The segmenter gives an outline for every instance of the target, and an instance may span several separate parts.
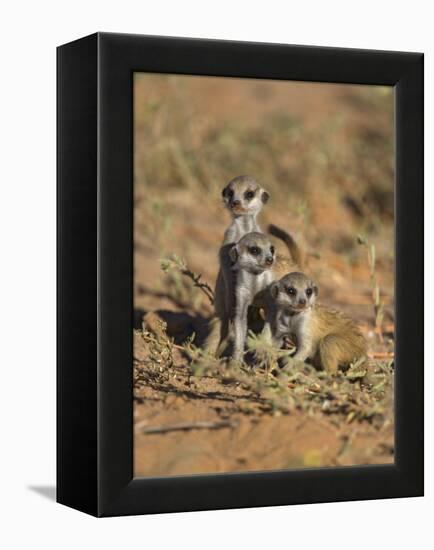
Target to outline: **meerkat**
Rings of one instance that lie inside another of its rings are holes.
[[[260,212],[269,199],[269,193],[251,176],[242,175],[236,177],[228,183],[222,191],[222,196],[224,205],[229,211],[232,218],[232,222],[225,232],[223,241],[223,245],[238,242],[245,234],[253,232],[262,232],[257,221],[257,217]]]
[[[230,243],[222,247],[220,252],[222,263],[229,259],[230,264],[225,264],[224,275],[224,288],[220,288],[220,294],[216,291],[216,296],[224,299],[222,310],[216,307],[216,313],[223,310],[223,315],[214,318],[211,322],[212,329],[208,337],[207,342],[214,340],[214,352],[218,358],[230,339],[235,338],[233,323],[231,326],[231,313],[233,309],[233,298],[236,294],[239,282],[233,275],[234,268],[233,255],[238,247]],[[265,292],[268,285],[260,283],[256,280],[246,276],[242,283],[244,290],[247,284],[251,284],[250,294],[251,298],[248,305],[248,327],[257,333],[261,332],[264,324],[261,312],[265,306]],[[277,254],[274,246],[264,234],[256,232],[248,233],[245,237],[254,235],[267,246],[273,256],[273,262],[270,263],[266,278],[268,282],[274,281],[279,275],[299,266],[291,259]],[[243,238],[238,242],[238,246],[243,246]],[[282,230],[289,239],[293,238]],[[297,247],[294,241],[293,250]],[[210,345],[206,349],[210,350]]]
[[[234,360],[238,361],[242,360],[247,333],[248,309],[253,302],[255,295],[269,285],[273,279],[271,268],[274,262],[275,254],[275,249],[266,236],[257,232],[253,232],[246,235],[230,248],[228,254],[231,264],[232,292],[230,300],[228,316],[229,322],[233,329],[233,351],[232,356]],[[225,346],[228,342],[224,340],[220,345]]]
[[[220,344],[228,337],[229,327],[229,318],[232,298],[234,290],[232,286],[233,277],[231,271],[231,261],[229,257],[229,251],[243,236],[249,233],[261,231],[257,221],[257,216],[269,199],[269,194],[253,177],[244,175],[235,177],[225,187],[222,192],[223,203],[225,207],[231,214],[232,221],[224,234],[223,242],[219,251],[219,270],[215,286],[214,297],[214,304],[215,314],[209,325],[209,333],[205,342],[204,347],[209,353],[216,354]]]
[[[296,352],[293,356],[294,360],[305,361],[310,359],[314,365],[331,373],[337,372],[339,366],[347,366],[354,361],[366,356],[367,350],[366,341],[353,321],[338,311],[328,308],[317,303],[318,286],[303,273],[295,272],[286,275],[278,281],[272,283],[267,290],[268,300],[264,332],[277,348],[282,348],[288,336],[295,336],[296,342]]]
[[[204,344],[204,349],[214,355],[219,355],[218,351],[229,336],[229,317],[231,309],[231,302],[234,291],[233,286],[233,280],[228,253],[234,243],[238,242],[244,235],[253,232],[261,232],[257,220],[257,216],[269,199],[269,194],[252,176],[238,176],[229,182],[222,192],[223,201],[226,208],[231,212],[232,222],[225,232],[223,242],[219,252],[219,269],[214,292],[214,304],[215,314],[209,324],[209,333]],[[271,224],[268,228],[270,234],[282,240],[286,245],[290,254],[290,259],[280,254],[275,259],[275,279],[287,272],[302,268],[302,256],[301,252],[291,235],[278,227]],[[259,292],[248,319],[258,330],[262,329],[263,322],[259,314],[260,309],[264,306],[262,296]]]

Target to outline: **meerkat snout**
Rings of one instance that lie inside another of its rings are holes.
[[[237,244],[233,246],[229,252],[232,264],[232,270],[243,270],[253,274],[259,274],[272,267],[275,257],[275,249],[267,237],[261,233],[253,232],[244,236]]]
[[[263,206],[269,200],[269,195],[257,182],[252,176],[238,176],[227,184],[222,193],[224,204],[234,216],[240,216],[259,213]]]

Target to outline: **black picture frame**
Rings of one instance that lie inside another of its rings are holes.
[[[97,516],[139,514],[415,496],[423,495],[423,54],[391,52],[98,33],[57,48],[57,104],[58,302],[57,433],[57,502]],[[392,85],[396,91],[396,457],[394,465],[387,465],[133,479],[132,349],[133,289],[133,75],[134,71],[323,82]]]

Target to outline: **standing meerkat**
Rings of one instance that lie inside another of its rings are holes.
[[[209,334],[203,347],[210,353],[216,354],[219,346],[227,337],[229,332],[229,320],[232,298],[234,291],[232,282],[231,263],[229,256],[230,249],[245,235],[252,232],[261,232],[256,218],[269,199],[269,194],[253,177],[244,175],[236,177],[228,183],[222,192],[224,206],[230,213],[233,220],[225,232],[222,245],[219,251],[219,270],[215,286],[214,299],[215,316],[209,323]]]
[[[296,338],[297,349],[293,359],[303,361],[310,359],[317,366],[331,373],[335,373],[339,366],[346,366],[354,361],[366,356],[367,348],[366,341],[353,321],[338,311],[328,308],[317,303],[318,286],[303,273],[294,272],[286,275],[278,281],[271,284],[267,292],[268,296],[264,332],[279,349],[283,346],[285,337],[292,336]]]
[[[238,243],[232,246],[228,252],[228,256],[231,262],[230,266],[233,292],[230,296],[228,320],[233,327],[233,351],[232,356],[235,361],[242,361],[247,333],[248,309],[253,302],[255,295],[271,284],[273,277],[271,269],[274,262],[275,249],[266,236],[257,232],[252,232],[241,238]],[[222,341],[221,346],[226,345],[228,341]]]

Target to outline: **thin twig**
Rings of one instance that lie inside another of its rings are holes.
[[[190,278],[193,282],[194,286],[202,290],[209,300],[212,306],[214,303],[214,294],[209,284],[200,280],[202,275],[193,273],[190,269],[186,268],[187,269],[181,269],[181,273],[186,276]]]
[[[206,421],[202,421],[191,423],[182,423],[167,425],[160,425],[148,427],[141,428],[135,431],[144,434],[154,434],[165,433],[175,431],[186,431],[198,429],[218,429],[228,427],[233,428],[237,427],[238,423],[227,420],[212,422]]]
[[[202,274],[195,273],[188,268],[185,260],[181,259],[177,255],[173,254],[171,257],[162,259],[160,262],[162,270],[166,273],[173,269],[177,269],[181,274],[189,278],[193,282],[193,286],[200,289],[207,297],[211,304],[214,305],[214,293],[212,289],[209,284],[201,280]]]

